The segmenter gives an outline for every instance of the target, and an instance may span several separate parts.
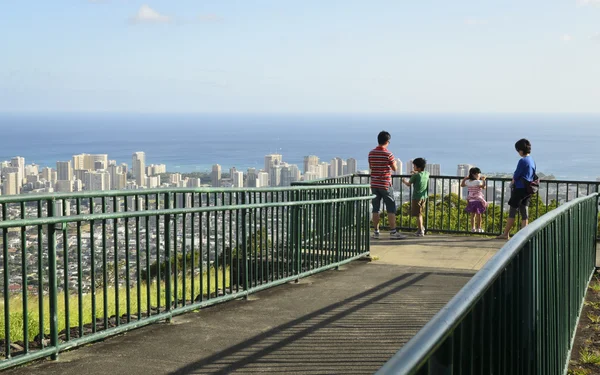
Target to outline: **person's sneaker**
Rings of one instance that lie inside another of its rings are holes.
[[[379,239],[380,237],[380,233],[379,231],[375,231],[372,236],[373,239]]]
[[[477,230],[479,233],[484,233],[484,229],[480,228]]]
[[[390,232],[390,238],[393,239],[402,239],[407,238],[407,236],[402,234],[398,231],[393,231],[395,232]]]
[[[423,237],[425,235],[423,231],[419,230],[415,233],[415,236],[419,237]]]
[[[471,231],[472,233],[476,233],[480,231],[479,230],[474,228],[472,228]]]

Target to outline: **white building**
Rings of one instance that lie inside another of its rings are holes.
[[[261,171],[261,172],[258,173],[256,184],[256,187],[268,187],[269,185],[269,174]]]
[[[244,184],[243,176],[243,172],[239,171],[234,171],[231,177],[232,179],[232,183],[233,187],[241,188]]]
[[[221,185],[221,166],[218,164],[216,164],[212,166],[211,179],[211,186],[214,187],[220,187]]]
[[[140,187],[145,186],[146,179],[145,172],[146,171],[145,164],[145,152],[140,151],[132,153],[132,173],[134,180],[135,178],[136,184]]]
[[[85,174],[84,186],[86,191],[99,191],[110,190],[110,174],[106,171],[90,171]]]
[[[318,156],[313,155],[304,156],[303,174],[304,173],[306,173],[310,171],[310,167],[313,166],[318,166],[319,162],[319,160]]]

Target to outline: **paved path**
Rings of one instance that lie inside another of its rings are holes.
[[[355,261],[338,271],[332,270],[302,280],[297,284],[291,283],[260,292],[246,300],[237,300],[174,318],[171,324],[158,324],[146,327],[81,348],[61,354],[58,362],[44,361],[4,372],[8,374],[227,374],[284,374],[372,374],[404,344],[459,290],[503,242],[469,237],[427,236],[393,241],[380,240],[371,246],[375,261]]]

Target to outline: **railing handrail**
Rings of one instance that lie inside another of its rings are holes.
[[[593,193],[587,196],[575,199],[542,216],[520,231],[497,252],[445,306],[399,351],[375,374],[403,374],[408,369],[415,369],[432,353],[441,346],[452,330],[484,294],[487,290],[519,252],[527,241],[558,217],[564,214],[574,207],[584,201],[592,199],[598,200],[599,194]]]
[[[196,188],[161,188],[130,190],[85,191],[80,192],[58,193],[39,193],[4,196],[0,196],[0,204],[5,203],[15,203],[44,200],[61,199],[94,198],[110,197],[139,196],[169,193],[179,194],[184,193],[230,193],[275,192],[312,190],[325,190],[334,188],[339,189],[348,189],[369,187],[369,184],[358,184],[354,185],[342,184],[322,186],[318,185],[304,186],[274,187],[248,188],[210,188],[206,187]]]
[[[317,185],[321,182],[334,179],[351,178],[355,176],[357,176],[357,174],[345,174],[347,175],[343,175],[334,177],[328,177],[316,179],[305,181],[298,181],[292,182],[292,186],[297,186],[314,184]]]
[[[600,181],[587,180],[569,180],[549,179],[541,178],[539,181],[549,183],[557,183],[580,184],[589,184],[600,185]],[[454,179],[461,179],[465,176],[443,175],[430,175],[430,180],[431,178]],[[508,177],[486,177],[486,180],[499,181],[512,181],[512,178]],[[409,174],[392,174],[391,177],[394,178],[403,178],[412,176]],[[370,177],[372,174],[354,174],[353,177]]]
[[[276,203],[266,203],[244,204],[187,208],[167,209],[160,209],[133,211],[125,211],[109,213],[101,213],[77,215],[47,217],[26,219],[20,219],[0,221],[0,229],[7,228],[42,225],[101,220],[155,216],[199,213],[221,211],[231,211],[247,209],[277,207],[300,206],[309,204],[314,205],[341,202],[371,200],[374,196],[368,195],[360,197],[341,198],[314,200],[291,201]]]

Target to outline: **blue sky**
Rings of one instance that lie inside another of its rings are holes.
[[[600,112],[600,0],[459,0],[455,1],[355,0],[59,0],[52,1],[12,0],[0,2],[0,111],[246,112]]]

